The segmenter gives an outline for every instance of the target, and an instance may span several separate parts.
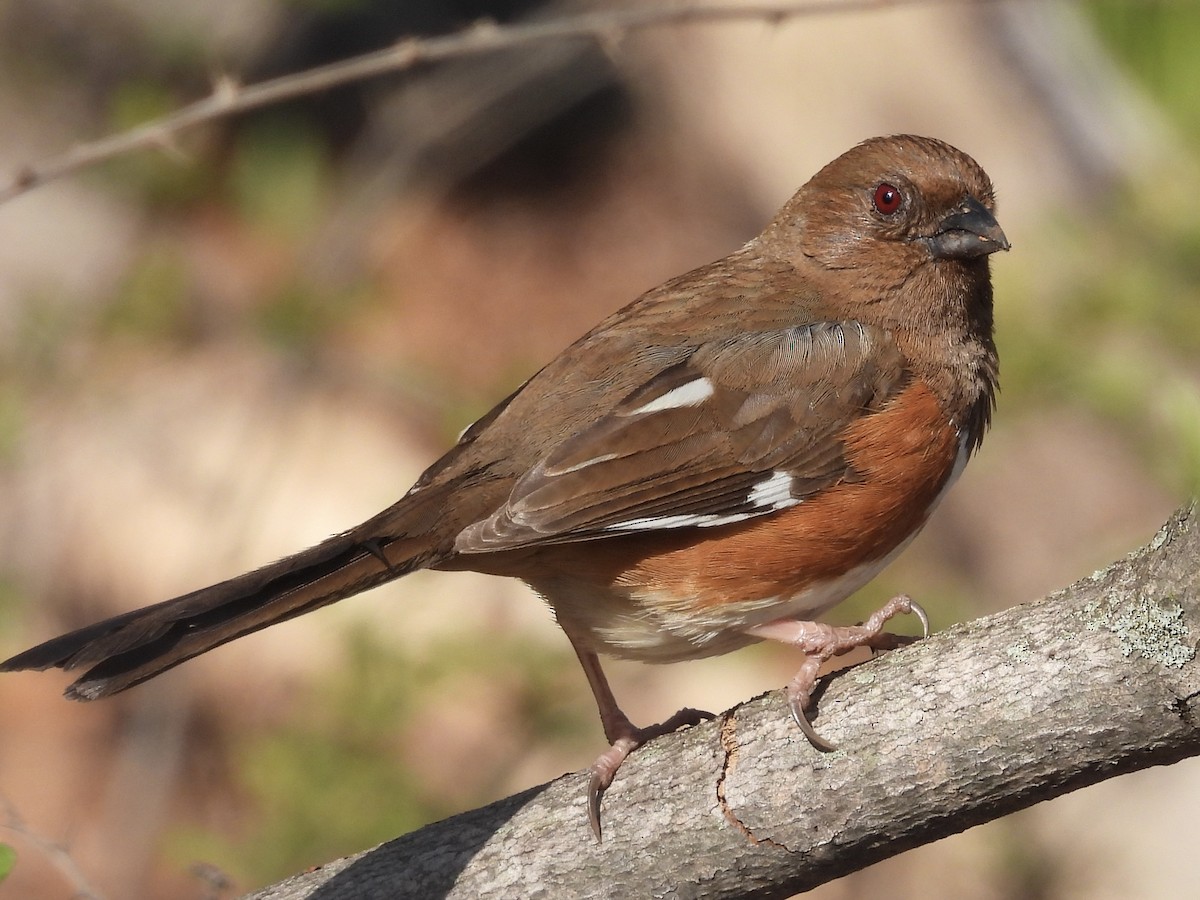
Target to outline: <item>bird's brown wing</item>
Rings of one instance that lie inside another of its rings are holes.
[[[730,524],[794,505],[825,486],[857,477],[844,457],[841,435],[852,422],[881,408],[909,379],[902,356],[888,331],[851,321],[814,323],[700,344],[687,358],[654,375],[598,421],[559,442],[516,482],[507,500],[493,515],[462,530],[454,546],[459,553],[486,553],[547,544],[590,540],[643,531]]]

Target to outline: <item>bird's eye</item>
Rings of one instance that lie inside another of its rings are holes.
[[[903,202],[903,196],[899,189],[889,183],[881,183],[876,187],[873,198],[873,202],[877,211],[884,215],[891,215],[899,210]]]

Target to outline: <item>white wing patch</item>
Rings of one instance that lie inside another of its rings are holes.
[[[715,389],[711,380],[706,377],[701,377],[685,383],[630,411],[618,414],[630,417],[673,409],[697,406],[713,396]]]
[[[564,467],[550,467],[545,470],[545,474],[549,476],[559,476],[575,472],[581,470],[590,466],[610,461],[619,457],[617,453],[607,453]]]
[[[608,531],[631,531],[654,530],[693,527],[707,527],[737,523],[750,518],[750,513],[738,513],[729,515],[709,514],[684,514],[638,518],[604,527]]]
[[[714,513],[697,513],[642,517],[606,526],[605,531],[625,532],[694,527],[710,527],[738,523],[764,513],[783,509],[799,504],[800,500],[791,496],[792,476],[785,471],[776,471],[751,487],[741,510],[724,514]],[[753,511],[747,511],[744,506],[749,506]]]
[[[792,475],[784,471],[774,471],[769,477],[755,484],[751,490],[748,498],[751,505],[757,507],[769,507],[776,510],[796,505],[799,501],[791,496],[791,490],[793,479]]]

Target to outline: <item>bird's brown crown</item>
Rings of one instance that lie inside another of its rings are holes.
[[[970,156],[940,140],[909,135],[900,135],[867,139],[825,166],[785,205],[763,234],[764,246],[787,252],[795,250],[832,268],[855,267],[864,263],[869,255],[879,253],[880,243],[911,244],[936,233],[942,221],[970,196],[992,214],[995,208],[994,189],[986,173]],[[882,185],[895,188],[894,208],[880,204],[877,194]]]
[[[824,283],[832,301],[840,294],[862,299],[886,301],[896,291],[910,299],[915,293],[976,299],[976,286],[988,283],[986,254],[939,254],[933,241],[964,203],[973,203],[989,219],[995,209],[994,191],[989,177],[971,157],[940,140],[907,134],[866,140],[825,166],[786,204],[758,241],[765,256],[785,259]],[[912,315],[914,308],[932,312],[938,304],[904,302],[905,309],[893,310],[898,320]],[[1008,247],[997,225],[993,250]],[[821,273],[844,273],[826,280]]]

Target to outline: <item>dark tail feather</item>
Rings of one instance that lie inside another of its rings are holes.
[[[66,689],[68,699],[93,700],[122,691],[231,640],[329,604],[422,567],[426,560],[405,541],[361,541],[350,532],[331,538],[314,547],[251,572],[177,598],[117,616],[57,637],[0,663],[0,671],[88,668],[84,674]]]

